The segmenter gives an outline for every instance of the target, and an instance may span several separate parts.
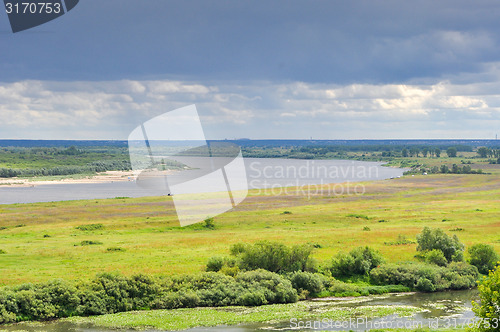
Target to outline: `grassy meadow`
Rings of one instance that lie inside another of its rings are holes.
[[[443,174],[406,176],[401,178],[357,184],[358,191],[363,188],[364,194],[354,194],[354,184],[350,185],[350,194],[345,184],[343,194],[339,186],[325,185],[304,195],[304,189],[288,190],[288,194],[276,195],[255,190],[250,192],[246,200],[234,209],[215,218],[216,229],[208,229],[199,224],[182,228],[178,226],[172,203],[168,197],[124,198],[28,204],[0,205],[0,285],[10,285],[61,278],[68,280],[88,280],[100,272],[119,271],[126,275],[145,273],[169,275],[202,271],[209,257],[218,255],[226,256],[232,244],[240,242],[252,243],[261,240],[278,241],[287,244],[313,243],[317,248],[313,254],[320,264],[330,260],[335,253],[363,245],[368,245],[381,251],[382,255],[392,262],[414,259],[416,244],[396,245],[399,234],[413,242],[424,226],[438,227],[450,234],[456,234],[464,244],[491,243],[500,253],[500,170],[494,165],[484,165],[489,174]],[[78,226],[100,224],[94,227]]]

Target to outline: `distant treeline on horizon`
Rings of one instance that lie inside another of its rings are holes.
[[[421,146],[425,145],[439,147],[459,146],[476,147],[500,147],[500,140],[476,139],[383,139],[371,140],[367,139],[361,140],[326,140],[264,139],[253,140],[251,139],[239,139],[235,140],[209,140],[209,142],[231,142],[243,147],[291,147],[314,146],[400,146]],[[127,147],[129,143],[125,140],[38,140],[16,139],[2,139],[0,142],[0,147],[68,147],[73,146],[77,147],[100,146]]]

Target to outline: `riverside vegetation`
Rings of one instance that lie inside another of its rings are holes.
[[[456,236],[450,237],[440,229],[425,228],[417,238],[418,245],[417,249],[428,262],[397,264],[385,264],[381,254],[369,247],[358,247],[347,253],[339,253],[325,266],[319,267],[311,255],[314,246],[300,245],[289,247],[283,244],[264,241],[253,244],[237,243],[230,248],[231,257],[212,257],[207,264],[205,273],[169,277],[163,276],[134,275],[130,277],[109,273],[101,274],[89,282],[74,284],[61,280],[3,288],[0,292],[0,324],[25,320],[42,320],[74,316],[100,315],[135,310],[230,306],[257,306],[269,304],[292,303],[309,297],[342,296],[354,296],[416,290],[428,292],[456,289],[468,289],[474,287],[479,273],[476,266],[463,262],[463,246]],[[497,257],[494,251],[485,256],[476,250],[471,252],[470,262],[495,266]],[[428,257],[441,257],[449,263],[442,266],[440,259],[428,261]],[[491,278],[480,287],[487,287]]]

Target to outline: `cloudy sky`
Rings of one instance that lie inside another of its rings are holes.
[[[208,138],[303,138],[330,139],[412,138],[494,138],[500,130],[500,1],[409,1],[391,0],[309,1],[113,0],[82,0],[71,12],[47,24],[15,34],[11,32],[6,12],[0,12],[0,138],[63,139],[125,139],[137,125],[156,116],[180,107],[196,103]]]

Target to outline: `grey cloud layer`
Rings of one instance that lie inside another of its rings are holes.
[[[138,2],[134,0],[86,0],[65,17],[25,34],[0,34],[0,43],[9,51],[0,53],[0,80],[5,81],[17,81],[27,79],[58,80],[98,80],[166,78],[176,74],[182,79],[201,81],[216,80],[246,81],[253,80],[274,81],[278,80],[341,84],[360,83],[398,83],[431,77],[440,80],[451,75],[480,71],[484,65],[499,61],[500,24],[498,18],[500,2],[493,0],[468,1],[464,0],[376,1],[279,0],[275,1],[213,1],[207,0],[175,1],[153,0]],[[8,31],[6,16],[0,27]]]

